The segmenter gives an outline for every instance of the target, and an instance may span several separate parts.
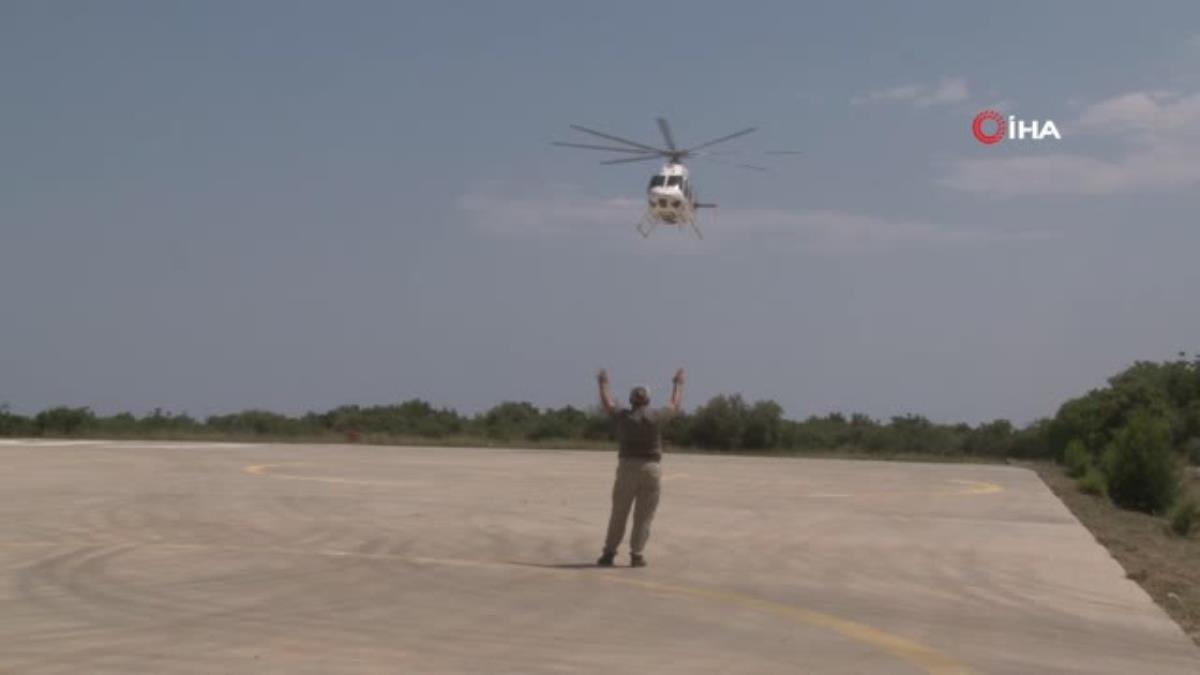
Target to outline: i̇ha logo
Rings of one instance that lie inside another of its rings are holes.
[[[984,110],[976,115],[972,124],[972,133],[978,141],[986,145],[993,145],[1006,138],[1012,140],[1042,140],[1048,138],[1061,140],[1061,136],[1053,120],[1040,121],[1035,119],[1028,122],[1010,114],[1007,119],[994,110]]]

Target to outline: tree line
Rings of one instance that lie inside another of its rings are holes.
[[[1181,460],[1200,464],[1200,357],[1180,356],[1166,362],[1138,362],[1109,379],[1106,385],[1064,403],[1053,416],[1019,427],[1004,419],[975,425],[937,423],[919,415],[901,415],[882,420],[861,414],[830,414],[789,420],[778,403],[770,400],[747,401],[739,394],[715,396],[694,410],[679,414],[664,429],[664,440],[670,447],[708,451],[778,453],[843,452],[884,456],[910,454],[961,457],[1056,459],[1070,467],[1097,490],[1128,507],[1157,513],[1170,506],[1179,490]],[[613,425],[597,411],[570,406],[540,408],[526,402],[503,402],[482,413],[470,416],[417,399],[396,404],[369,406],[350,405],[294,416],[257,409],[199,419],[158,409],[140,417],[126,412],[104,417],[85,407],[55,407],[27,417],[0,405],[0,436],[98,437],[315,439],[499,443],[600,444],[613,441]]]
[[[262,410],[249,410],[199,419],[158,409],[140,417],[126,412],[104,417],[85,407],[56,407],[25,417],[0,406],[0,436],[59,437],[253,437],[288,439],[308,438],[484,441],[511,444],[526,442],[614,442],[614,425],[597,410],[584,410],[572,406],[540,408],[526,402],[503,402],[473,417],[415,399],[392,405],[364,406],[351,405],[295,416]],[[726,452],[779,452],[842,451],[883,454],[970,455],[1036,457],[1048,454],[1039,424],[1020,430],[1005,419],[978,425],[936,423],[916,414],[878,420],[862,414],[812,416],[800,421],[785,418],[780,404],[769,400],[749,402],[740,395],[717,395],[692,412],[681,412],[664,428],[664,442],[671,447]]]

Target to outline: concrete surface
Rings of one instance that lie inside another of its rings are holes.
[[[0,454],[0,671],[26,673],[572,673],[1200,673],[1200,652],[1133,582],[1030,471],[1008,467],[669,455],[664,493],[643,569],[590,567],[601,545],[615,460],[611,453],[313,446],[4,441]]]

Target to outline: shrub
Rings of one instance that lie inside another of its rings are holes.
[[[691,440],[694,445],[702,448],[727,450],[738,449],[741,445],[747,414],[747,405],[740,395],[731,396],[715,396],[696,411],[691,429]]]
[[[95,415],[88,407],[73,408],[61,406],[38,413],[33,420],[33,425],[38,435],[63,435],[67,436],[84,432],[95,423]]]
[[[23,435],[29,433],[30,422],[28,418],[12,413],[7,404],[0,404],[0,436],[14,436]]]
[[[1066,447],[1063,458],[1063,463],[1066,469],[1068,475],[1074,478],[1080,478],[1092,467],[1091,454],[1081,440],[1076,439],[1071,441]]]
[[[682,412],[671,417],[664,426],[662,431],[664,443],[671,447],[686,447],[690,445],[692,421],[692,417],[686,413]]]
[[[1009,453],[1011,457],[1024,458],[1049,458],[1054,457],[1053,449],[1048,439],[1049,420],[1043,419],[1031,424],[1025,428],[1015,432],[1011,442]]]
[[[742,446],[748,449],[759,450],[777,447],[780,443],[783,409],[773,401],[758,401],[748,410],[742,434]]]
[[[484,414],[481,419],[484,434],[489,439],[506,441],[527,435],[527,430],[531,429],[540,418],[541,414],[538,408],[527,402],[516,402],[508,401],[495,406]]]
[[[1188,462],[1195,466],[1200,466],[1200,437],[1193,437],[1185,443],[1184,448]]]
[[[1076,487],[1083,493],[1102,497],[1108,495],[1108,490],[1105,477],[1101,472],[1093,467],[1088,467],[1085,473],[1084,473],[1076,479]]]
[[[1170,518],[1170,528],[1177,536],[1188,537],[1200,524],[1200,503],[1193,499],[1189,498],[1178,505],[1173,511]]]
[[[264,435],[295,435],[299,430],[290,418],[281,414],[263,410],[250,409],[237,413],[225,415],[208,417],[206,422],[207,426],[225,433]]]
[[[934,454],[946,454],[954,449],[955,439],[948,429],[934,424],[923,416],[910,414],[901,416],[893,416],[887,427],[887,431],[879,445],[869,444],[870,449],[891,452],[916,452]]]
[[[961,442],[961,448],[964,453],[975,455],[1006,456],[1013,453],[1015,439],[1017,432],[1008,420],[999,419],[989,423],[981,424],[974,429],[967,427],[963,432],[963,438]]]
[[[1180,486],[1180,468],[1171,449],[1169,426],[1165,421],[1144,412],[1133,414],[1128,423],[1116,432],[1110,448],[1106,450],[1104,468],[1107,475],[1109,493],[1115,503],[1124,508],[1151,513],[1163,513],[1172,505]]]

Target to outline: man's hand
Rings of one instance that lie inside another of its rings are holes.
[[[684,370],[680,367],[675,374],[672,380],[673,384],[673,388],[670,401],[670,407],[675,413],[680,410],[682,403],[683,387],[685,380]]]
[[[615,415],[619,410],[612,398],[608,389],[609,381],[608,374],[606,369],[601,369],[597,374],[596,378],[598,383],[601,404],[606,413],[610,415]]]

